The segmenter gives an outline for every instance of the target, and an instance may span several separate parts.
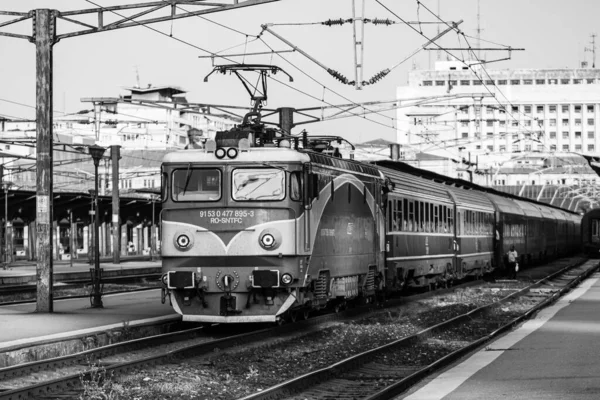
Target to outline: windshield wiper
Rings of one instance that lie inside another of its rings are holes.
[[[191,163],[188,163],[188,166],[186,176],[185,184],[184,186],[182,195],[185,195],[187,189],[191,176]]]

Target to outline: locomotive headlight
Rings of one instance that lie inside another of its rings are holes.
[[[284,273],[281,277],[281,283],[285,285],[288,285],[292,283],[293,279],[292,275],[288,273]]]
[[[258,238],[258,242],[261,247],[266,250],[271,251],[275,250],[275,249],[279,248],[282,243],[282,236],[281,232],[277,229],[273,228],[267,228],[261,232]]]
[[[181,233],[175,235],[174,243],[177,248],[182,251],[186,251],[190,249],[193,245],[193,241],[189,235],[189,234],[185,233]]]
[[[275,244],[275,239],[273,235],[269,234],[264,234],[266,235],[263,235],[260,241],[261,241],[261,245],[266,248],[272,248]]]
[[[237,157],[238,153],[238,151],[237,149],[232,147],[227,150],[227,156],[232,159]]]
[[[224,158],[226,154],[226,150],[223,148],[217,148],[215,152],[215,156],[219,159],[220,159]]]

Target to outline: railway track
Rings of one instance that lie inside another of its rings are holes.
[[[117,286],[118,287],[103,291],[103,295],[137,291],[152,290],[160,288],[159,281],[161,274],[151,274],[147,275],[137,275],[107,278],[102,280],[103,285]],[[37,289],[36,285],[27,284],[29,285],[16,285],[0,286],[0,306],[7,305],[21,304],[35,302],[35,296]],[[54,285],[54,291],[58,293],[65,290],[73,291],[80,290],[83,294],[64,295],[55,296],[56,300],[62,299],[79,298],[84,298],[89,297],[91,289],[90,280],[73,280],[59,283]],[[128,287],[134,285],[142,285],[149,284],[151,286],[135,288],[119,289],[118,286]],[[31,298],[20,299],[16,300],[5,300],[3,299],[21,296],[30,296]],[[155,281],[156,285],[151,284]]]
[[[341,398],[375,400],[385,400],[390,399],[404,392],[419,381],[446,365],[471,352],[498,335],[510,329],[557,299],[588,276],[598,268],[598,261],[587,261],[581,265],[563,269],[492,304],[486,305],[396,341],[347,358],[330,366],[295,378],[243,398],[243,400],[272,400],[277,399],[304,400],[308,399],[315,400]],[[501,312],[502,305],[517,298],[534,304],[516,315]],[[415,354],[435,355],[432,361],[429,357],[424,365]],[[410,363],[405,363],[402,359],[409,359]]]

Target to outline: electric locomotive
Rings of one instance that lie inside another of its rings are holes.
[[[307,317],[310,311],[332,305],[341,307],[351,300],[372,301],[382,289],[384,257],[384,216],[382,208],[383,175],[375,166],[340,158],[330,144],[342,138],[284,138],[279,132],[245,118],[244,123],[229,131],[217,133],[215,140],[206,142],[204,149],[175,151],[164,156],[162,167],[163,208],[162,216],[163,301],[168,297],[176,311],[187,321],[210,323],[271,322]]]

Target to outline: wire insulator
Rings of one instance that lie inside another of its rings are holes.
[[[322,25],[331,26],[336,25],[340,25],[340,26],[346,23],[348,23],[352,21],[351,19],[347,20],[345,20],[341,18],[333,20],[331,19],[326,20],[328,21],[321,22]]]
[[[356,84],[355,83],[355,81],[349,81],[348,78],[347,78],[339,72],[332,69],[329,69],[326,71],[336,79],[345,84],[352,85]]]
[[[376,83],[380,80],[384,78],[386,75],[390,73],[390,69],[386,69],[379,72],[372,77],[367,81],[363,81],[362,84],[366,86],[367,85],[375,84]]]
[[[368,20],[365,19],[365,22],[369,22],[375,25],[388,25],[388,26],[396,23],[397,22],[389,19],[384,19],[374,18],[376,19]]]

